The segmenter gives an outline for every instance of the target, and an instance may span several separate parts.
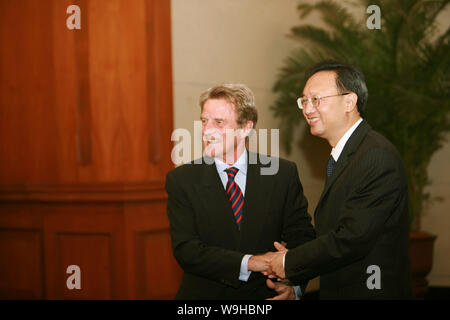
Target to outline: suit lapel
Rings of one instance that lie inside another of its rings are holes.
[[[317,212],[322,201],[330,189],[342,172],[347,166],[352,155],[355,153],[363,139],[367,134],[370,129],[369,124],[363,120],[350,137],[345,146],[337,162],[334,167],[333,171],[331,175],[327,180],[316,209],[316,213]]]
[[[199,182],[199,196],[205,208],[214,215],[214,222],[224,228],[228,229],[231,240],[238,244],[239,240],[239,232],[236,225],[230,203],[227,198],[226,192],[224,188],[221,180],[217,172],[217,169],[214,163],[212,164],[205,164]]]

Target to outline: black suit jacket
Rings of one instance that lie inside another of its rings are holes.
[[[335,166],[332,174],[328,179],[314,214],[317,239],[290,251],[286,254],[285,263],[286,277],[296,282],[320,275],[320,298],[325,299],[404,299],[412,297],[408,250],[408,204],[407,181],[403,165],[399,155],[394,146],[380,134],[371,129],[367,122],[362,121],[348,140]],[[368,267],[372,265],[378,266],[380,270],[381,289],[368,289],[367,282],[370,276],[375,274]]]
[[[302,186],[299,180],[296,164],[279,158],[279,169],[276,175],[260,175],[261,164],[248,164],[241,230],[238,231],[232,210],[216,168],[215,164],[187,164],[179,167],[166,174],[166,190],[168,194],[168,213],[174,256],[184,271],[182,281],[176,299],[264,299],[278,295],[266,286],[266,277],[259,273],[253,271],[247,282],[240,281],[239,276],[242,259],[245,254],[259,254],[274,250],[273,241],[286,241],[288,248],[293,248],[314,238],[315,234],[311,222],[311,218],[307,212],[307,201],[303,194]],[[307,281],[300,282],[303,292]],[[266,158],[262,163],[269,163]]]

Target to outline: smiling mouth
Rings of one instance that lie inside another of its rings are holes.
[[[209,144],[215,144],[220,142],[222,140],[218,139],[217,139],[213,137],[204,137],[203,140]]]
[[[314,124],[319,121],[319,118],[317,117],[313,118],[308,118],[308,121],[310,125],[313,124]]]

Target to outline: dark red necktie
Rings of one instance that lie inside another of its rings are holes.
[[[231,167],[224,170],[228,176],[228,181],[226,186],[226,190],[228,198],[231,204],[232,209],[239,231],[242,219],[243,207],[244,201],[244,197],[239,187],[235,181],[235,177],[239,170],[235,167]]]

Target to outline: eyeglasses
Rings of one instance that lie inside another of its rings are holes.
[[[332,95],[322,97],[320,96],[315,96],[311,98],[303,97],[305,96],[297,98],[297,103],[299,108],[302,109],[306,108],[308,104],[308,102],[311,103],[314,108],[318,108],[320,104],[321,99],[324,99],[330,97],[340,96],[349,94],[351,92],[346,92],[348,93],[343,93]]]

